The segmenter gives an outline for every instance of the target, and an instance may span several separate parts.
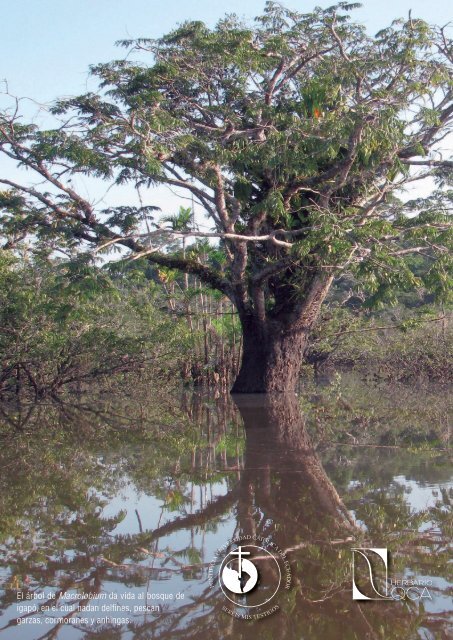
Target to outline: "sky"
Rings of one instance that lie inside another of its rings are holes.
[[[248,20],[263,12],[264,0],[225,0],[224,4],[207,0],[0,0],[0,12],[2,23],[0,43],[0,81],[7,81],[0,89],[7,87],[10,94],[31,99],[21,104],[26,115],[37,112],[38,104],[50,104],[54,99],[83,93],[95,89],[94,80],[89,78],[89,65],[124,57],[127,51],[115,46],[115,41],[140,37],[160,37],[185,20],[196,19],[213,26],[225,13],[234,13]],[[389,25],[394,18],[406,17],[411,9],[413,18],[420,17],[429,22],[443,25],[453,20],[452,4],[447,0],[364,0],[362,8],[351,13],[355,20],[364,23],[371,35]],[[161,206],[166,214],[177,211],[179,205],[167,188],[159,187],[146,203]],[[317,4],[325,7],[334,4],[335,0],[284,0],[284,5],[302,12],[309,11]],[[128,204],[131,194],[124,189],[120,192],[113,189],[105,198],[106,204]],[[88,196],[91,191],[99,198],[104,196],[100,186],[82,185]],[[4,173],[5,166],[0,162],[0,172]],[[0,94],[0,106],[4,102]]]
[[[262,12],[265,0],[225,0],[224,4],[209,0],[0,0],[0,13],[2,21],[2,31],[0,41],[0,79],[7,79],[10,93],[19,96],[27,96],[45,104],[57,97],[82,93],[87,89],[89,65],[125,56],[125,51],[114,46],[117,40],[139,37],[158,37],[172,29],[175,25],[189,19],[203,20],[211,26],[226,13],[232,13],[250,19]],[[365,24],[372,35],[398,17],[406,16],[411,8],[413,17],[420,17],[430,22],[444,24],[453,19],[452,3],[445,0],[364,0],[362,8],[353,12],[357,20]],[[321,2],[314,0],[286,0],[282,3],[301,12],[311,10],[315,5],[330,6],[334,1]]]

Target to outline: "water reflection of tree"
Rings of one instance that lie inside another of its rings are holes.
[[[172,417],[161,412],[159,424],[153,419],[146,430],[135,430],[138,414],[116,413],[109,408],[77,407],[62,402],[55,406],[49,405],[19,406],[6,413],[6,435],[0,455],[0,466],[5,472],[1,479],[0,504],[2,516],[0,527],[0,544],[3,552],[0,569],[9,571],[8,586],[0,600],[1,611],[16,601],[17,588],[27,592],[45,585],[59,586],[58,596],[69,590],[100,592],[105,581],[113,579],[126,587],[155,578],[162,571],[191,572],[186,563],[174,558],[177,569],[144,566],[143,560],[153,556],[154,543],[172,531],[213,523],[233,506],[237,491],[232,490],[203,506],[202,499],[199,511],[185,514],[186,501],[175,499],[177,494],[206,481],[207,461],[211,472],[215,467],[211,456],[217,442],[230,435],[217,429],[212,438],[199,428],[189,428],[185,422],[168,434],[163,433],[161,422]],[[122,486],[124,477],[132,478],[139,489],[163,499],[165,508],[173,518],[152,531],[142,531],[135,535],[118,535],[113,532],[124,516],[122,511],[112,517],[103,516],[103,508]],[[234,436],[235,447],[239,456],[243,439]],[[212,473],[211,483],[225,478],[225,473]],[[3,629],[16,626],[15,617]],[[74,602],[74,612],[85,604]],[[34,437],[23,438],[29,429]],[[52,638],[59,626],[46,635]],[[188,544],[187,555],[195,549]],[[225,459],[223,451],[216,459]],[[175,517],[178,510],[184,514]]]
[[[162,571],[177,572],[201,586],[190,602],[154,617],[134,618],[130,628],[135,638],[224,638],[232,634],[244,639],[256,635],[256,627],[223,614],[224,597],[207,585],[207,559],[195,541],[194,531],[210,532],[227,517],[236,517],[236,535],[255,533],[270,538],[289,555],[293,570],[293,588],[280,597],[281,612],[260,625],[261,636],[276,638],[340,638],[338,624],[344,624],[341,638],[411,638],[423,621],[413,605],[391,603],[391,622],[385,605],[353,606],[350,593],[350,541],[363,539],[325,471],[311,443],[295,397],[275,399],[243,398],[238,407],[247,433],[245,448],[239,414],[228,400],[185,398],[181,431],[174,427],[171,434],[155,427],[132,434],[121,429],[102,444],[87,436],[95,418],[100,429],[107,419],[115,427],[114,411],[81,412],[73,407],[58,408],[79,427],[80,438],[60,436],[60,446],[54,447],[54,434],[30,439],[26,447],[19,438],[0,453],[8,468],[1,490],[2,514],[2,546],[17,587],[25,590],[47,584],[58,585],[60,590],[102,591],[112,579],[126,588],[162,579]],[[403,494],[378,486],[355,487],[345,499],[368,528],[368,541],[399,550],[398,567],[415,553],[417,566],[435,567],[436,576],[445,571],[441,561],[432,563],[429,550],[444,551],[425,537],[423,549],[416,548],[418,520],[405,506]],[[114,534],[122,513],[107,519],[103,514],[104,502],[118,490],[125,475],[143,492],[163,499],[166,517],[152,531],[144,527],[135,535]],[[170,533],[187,531],[187,547],[172,550],[165,543]],[[441,527],[447,527],[445,504],[433,508],[427,516]],[[218,486],[222,480],[223,492],[194,499],[194,487]],[[428,618],[422,623],[434,631],[443,629],[442,618]],[[6,590],[0,604],[3,610],[15,599],[15,590]],[[111,638],[120,636],[120,630],[101,628],[96,637]],[[399,518],[397,537],[392,522],[397,513]],[[56,637],[57,627],[42,637]],[[23,581],[29,575],[31,587]],[[64,554],[70,546],[71,558]]]

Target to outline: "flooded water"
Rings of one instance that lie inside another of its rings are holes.
[[[7,639],[193,639],[204,638],[336,640],[375,639],[442,639],[452,637],[452,534],[453,472],[449,450],[447,389],[381,386],[345,376],[307,387],[298,397],[211,397],[206,395],[136,391],[69,402],[3,408],[1,413],[0,554],[0,637]]]

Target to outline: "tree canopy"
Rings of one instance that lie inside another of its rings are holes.
[[[372,37],[348,13],[359,5],[344,3],[302,14],[268,1],[263,14],[251,26],[229,14],[212,29],[201,22],[186,22],[158,40],[142,39],[120,43],[130,51],[127,58],[91,67],[99,83],[99,91],[56,102],[51,111],[62,123],[47,131],[22,122],[17,109],[3,114],[0,120],[0,151],[39,176],[41,184],[1,179],[2,230],[9,248],[31,231],[44,240],[88,244],[107,249],[116,244],[155,263],[194,274],[229,297],[237,307],[245,333],[259,334],[262,343],[310,330],[334,277],[346,269],[357,274],[375,301],[389,300],[395,287],[431,286],[443,299],[451,289],[449,252],[452,160],[444,154],[453,119],[451,78],[453,48],[446,27],[435,27],[412,17],[396,21]],[[146,228],[143,223],[152,209],[148,206],[123,206],[100,210],[71,185],[70,177],[79,174],[144,188],[164,184],[190,195],[209,217],[211,228],[204,232],[189,218],[180,229],[170,222]],[[217,259],[203,263],[191,252],[166,251],[162,241],[190,237],[218,238]],[[429,179],[436,183],[430,198],[404,203],[395,196],[407,185]],[[411,253],[425,254],[433,264],[422,281],[408,268],[406,258]]]

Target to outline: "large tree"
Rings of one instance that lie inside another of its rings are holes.
[[[230,297],[237,309],[243,329],[243,361],[233,392],[291,391],[295,386],[306,342],[334,278],[346,269],[356,272],[375,297],[384,299],[392,287],[423,286],[407,267],[407,256],[412,252],[424,253],[432,263],[426,279],[441,295],[448,287],[448,212],[452,197],[447,185],[452,163],[442,151],[453,120],[451,77],[453,48],[445,30],[409,16],[370,38],[364,27],[349,20],[348,12],[357,6],[345,3],[303,15],[270,2],[251,27],[228,15],[213,30],[200,22],[187,22],[159,40],[144,39],[121,43],[133,51],[125,59],[92,67],[92,74],[99,79],[99,91],[56,103],[52,112],[64,121],[49,131],[23,124],[16,111],[4,113],[0,122],[0,151],[39,176],[42,182],[32,184],[2,178],[3,231],[9,248],[28,232],[107,247],[118,244],[154,263],[197,275],[201,280]],[[73,187],[68,178],[80,173],[116,182],[151,187],[164,183],[190,195],[209,217],[213,230],[202,233],[190,219],[182,230],[142,228],[147,207],[118,207],[102,211]],[[225,259],[207,265],[187,253],[162,249],[162,240],[191,236],[216,237]],[[409,183],[432,177],[441,184],[427,202],[410,202],[411,215],[393,195]]]

